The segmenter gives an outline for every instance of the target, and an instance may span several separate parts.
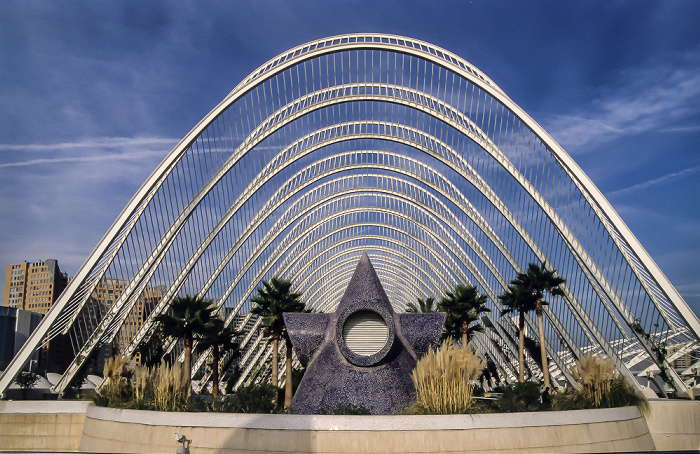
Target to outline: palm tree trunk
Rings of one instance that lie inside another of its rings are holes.
[[[212,397],[217,398],[219,394],[219,349],[218,345],[214,345],[212,353]]]
[[[275,333],[273,336],[273,343],[272,374],[272,383],[273,387],[278,388],[278,352],[279,334]]]
[[[538,320],[538,325],[540,341],[541,356],[543,377],[544,377],[544,385],[547,389],[550,385],[549,380],[549,376],[546,351],[546,347],[543,328],[543,322],[542,307],[541,300],[537,300],[536,312]]]
[[[191,359],[193,339],[191,334],[186,334],[184,340],[184,349],[185,347],[184,355],[184,362],[183,366],[186,377],[186,389],[191,401]]]
[[[288,337],[286,340],[286,369],[285,396],[284,405],[285,409],[289,409],[292,401],[293,388],[292,371],[292,346],[291,341]]]
[[[524,382],[524,325],[525,320],[523,311],[520,311],[519,318],[519,382],[522,383]]]
[[[465,348],[468,342],[468,325],[467,321],[463,321],[462,324],[461,328],[462,340],[462,348]]]

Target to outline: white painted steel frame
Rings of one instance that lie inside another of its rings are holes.
[[[366,52],[370,52],[370,60],[374,71],[374,52],[386,52],[388,70],[390,52],[395,57],[395,66],[399,56],[407,56],[416,60],[416,82],[420,68],[420,62],[424,62],[426,81],[428,63],[442,69],[438,73],[438,84],[444,68],[445,72],[445,95],[446,99],[448,73],[465,81],[465,106],[468,87],[472,84],[472,102],[475,86],[478,90],[477,113],[482,92],[484,96],[482,123],[486,115],[486,96],[496,101],[496,118],[499,114],[498,105],[503,106],[500,114],[512,115],[514,126],[515,119],[541,143],[562,168],[581,196],[594,213],[593,218],[602,225],[617,249],[609,254],[605,252],[603,259],[619,261],[618,254],[622,254],[624,262],[631,270],[634,276],[614,276],[630,289],[633,279],[635,283],[631,290],[637,294],[638,282],[660,316],[673,331],[697,340],[700,332],[700,322],[668,281],[599,191],[573,161],[545,131],[506,96],[499,87],[465,61],[444,50],[420,41],[389,35],[345,35],[309,43],[286,52],[262,66],[242,82],[184,138],[157,168],[122,212],[36,331],[32,335],[0,379],[0,391],[4,391],[34,350],[47,339],[61,332],[68,333],[72,326],[82,322],[81,331],[85,337],[89,335],[76,359],[63,376],[56,388],[61,391],[77,371],[83,361],[96,346],[114,338],[131,310],[156,274],[174,247],[180,247],[176,241],[181,234],[186,235],[191,227],[189,221],[196,211],[223,177],[227,175],[242,158],[289,125],[297,123],[320,109],[341,104],[364,102],[390,103],[428,115],[471,139],[474,144],[491,155],[498,164],[510,174],[545,214],[551,227],[558,231],[561,239],[602,305],[593,309],[597,311],[602,309],[623,336],[634,335],[647,355],[653,358],[655,349],[667,338],[643,336],[631,329],[632,324],[639,323],[632,311],[608,279],[595,259],[591,257],[568,226],[568,216],[562,218],[537,188],[537,181],[533,184],[510,159],[502,149],[491,140],[488,131],[484,131],[468,117],[473,113],[465,114],[432,93],[434,70],[431,70],[430,89],[424,92],[402,85],[386,83],[374,83],[374,74],[371,82],[359,83],[342,84],[344,75],[341,71],[341,83],[302,95],[300,89],[298,98],[280,107],[263,121],[264,114],[260,115],[261,121],[257,127],[249,128],[250,132],[227,161],[228,165],[223,165],[198,189],[196,194],[173,194],[177,199],[185,201],[179,214],[170,220],[169,226],[160,236],[144,260],[140,250],[136,252],[142,261],[128,283],[119,300],[115,302],[92,332],[86,333],[90,326],[80,319],[80,313],[98,282],[114,264],[131,234],[143,228],[140,222],[143,216],[152,216],[150,203],[156,199],[161,203],[158,191],[165,186],[171,191],[169,177],[183,171],[179,166],[181,159],[189,157],[185,154],[209,141],[209,129],[215,125],[219,128],[218,118],[239,100],[246,101],[249,94],[256,92],[260,104],[260,94],[256,88],[293,68],[297,68],[297,77],[300,81],[298,68],[302,65],[306,76],[307,62],[317,62],[320,71],[322,56],[332,55],[341,55],[341,65],[346,54],[356,52],[359,69],[359,52],[364,52],[363,62],[367,71]],[[339,140],[392,140],[422,152],[458,173],[483,195],[513,228],[539,260],[546,262],[552,261],[521,226],[516,213],[512,213],[484,179],[456,151],[431,133],[428,124],[428,132],[395,123],[372,121],[351,123],[359,127],[363,124],[376,126],[383,125],[397,131],[408,131],[404,136],[393,136],[376,131],[350,131],[349,137]],[[266,170],[261,171],[258,180],[252,180],[247,190],[237,196],[237,207],[231,206],[229,219],[220,219],[218,226],[209,226],[208,236],[190,256],[190,262],[171,285],[160,305],[155,308],[154,313],[162,312],[190,277],[190,272],[195,272],[201,258],[220,232],[241,208],[252,198],[264,197],[266,184],[274,179],[279,167],[285,168],[304,156],[332,145],[326,133],[315,131],[298,142],[306,152],[289,161],[284,152],[278,154],[279,158],[271,159]],[[411,243],[420,244],[429,251],[437,262],[448,259],[450,273],[430,271],[427,276],[441,276],[441,281],[450,282],[458,276],[465,281],[470,281],[463,268],[451,257],[458,258],[497,306],[497,288],[492,287],[484,278],[476,265],[454,243],[454,238],[447,242],[448,236],[435,235],[431,244],[440,245],[437,251],[420,236],[404,233],[400,234]],[[489,239],[494,247],[507,259],[512,270],[519,271],[523,265],[515,259],[487,220],[481,216],[480,210],[472,206],[457,187],[445,192],[445,186],[435,185],[431,179],[391,165],[382,167],[374,165],[384,170],[402,173],[459,207]],[[575,293],[581,293],[580,284],[572,283],[576,288],[572,291],[567,290],[564,300],[577,323],[591,342],[596,343],[611,357],[616,358],[616,362],[623,372],[629,376],[629,372],[623,361],[617,357],[615,339],[607,339],[606,334],[598,330],[597,324],[580,303]],[[228,263],[246,243],[263,223],[266,218],[297,192],[285,190],[283,185],[259,213],[254,229],[248,228],[243,240],[231,249],[228,260],[222,260],[200,292],[201,297],[206,295]],[[497,284],[503,286],[505,281],[501,271],[489,255],[473,237],[469,229],[457,222],[446,222],[447,218],[441,217],[442,226],[446,225],[463,241],[468,244],[489,273],[497,279]],[[256,277],[247,287],[244,296],[228,315],[229,323],[243,305],[255,286],[257,279],[267,275],[263,270],[269,271],[282,258],[281,253],[275,253],[267,262],[257,273]],[[550,328],[571,348],[570,353],[578,355],[579,347],[563,325],[559,323],[554,313],[548,310],[546,316]],[[276,241],[276,236],[256,247],[255,257],[240,269],[235,282],[243,280],[269,245]],[[141,342],[147,339],[153,323],[147,322],[129,347],[128,353],[132,353]],[[678,391],[684,391],[686,386],[669,366],[667,360],[661,367],[665,368]],[[222,311],[227,308],[226,301],[236,285],[232,282],[218,303]],[[558,352],[553,351],[548,342],[549,353],[564,373],[566,368]],[[313,215],[317,208],[297,213],[286,221],[288,226],[294,225],[303,213]],[[348,166],[346,170],[365,171],[364,176],[374,175],[381,179],[387,176],[370,173],[370,167]],[[311,177],[307,179],[306,187],[320,180],[313,165],[308,167]],[[432,208],[416,198],[414,205],[437,215]],[[395,278],[387,275],[385,285],[393,292]],[[426,166],[421,161],[402,158],[416,167]],[[148,239],[144,239],[144,244],[153,244],[150,232],[146,232]],[[329,278],[332,268],[328,268],[320,279]],[[418,141],[405,140],[405,137],[426,137]],[[406,291],[405,285],[397,285],[397,292]],[[380,270],[387,274],[391,268],[385,268],[383,261]],[[301,269],[295,275],[306,281]],[[372,241],[383,241],[388,239],[376,236]],[[338,130],[338,125],[334,125],[325,131]],[[290,72],[290,89],[295,87]],[[348,155],[371,152],[351,151]],[[314,67],[311,63],[311,80],[314,76]],[[521,141],[519,125],[516,140]],[[325,164],[317,162],[323,173]],[[567,258],[567,269],[571,267],[571,259]],[[448,155],[441,155],[438,150],[448,151]],[[348,275],[339,271],[343,281]],[[586,298],[591,298],[590,290],[586,290]],[[393,268],[407,273],[407,268]],[[337,282],[333,287],[337,289],[343,286]],[[287,181],[296,185],[296,180],[292,178]],[[244,123],[241,119],[241,129],[245,131]],[[405,243],[405,247],[412,249],[411,244]],[[377,150],[388,156],[387,151]],[[310,139],[319,136],[320,141]],[[126,265],[128,277],[130,265]],[[489,123],[491,116],[491,106],[489,110]],[[514,127],[511,131],[511,141],[513,137]],[[293,146],[288,148],[293,155]],[[652,323],[644,319],[645,325]],[[308,120],[306,127],[312,127]],[[230,132],[232,142],[235,136]],[[246,122],[250,120],[246,112]],[[338,159],[337,154],[330,159]],[[398,238],[388,238],[394,242]],[[443,175],[442,181],[448,181]],[[532,327],[532,320],[527,323]]]

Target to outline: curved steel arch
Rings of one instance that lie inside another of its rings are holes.
[[[434,198],[443,198],[446,216],[439,218],[438,249],[430,252],[460,259],[451,279],[467,279],[466,269],[476,278],[486,271],[496,280],[480,283],[493,300],[510,273],[518,272],[532,259],[550,263],[570,282],[563,303],[548,308],[546,334],[549,344],[560,338],[573,358],[583,349],[600,346],[630,376],[621,340],[636,339],[644,357],[666,372],[671,386],[680,392],[688,389],[666,361],[658,360],[655,353],[665,341],[698,342],[700,323],[593,183],[555,141],[487,77],[457,56],[424,42],[390,35],[370,34],[333,37],[304,44],[267,62],[245,79],[174,148],[134,196],[0,379],[2,393],[37,346],[61,333],[68,334],[80,351],[56,388],[62,391],[90,351],[115,337],[140,298],[155,287],[169,287],[156,311],[162,311],[179,292],[195,289],[218,298],[222,311],[236,313],[245,300],[232,309],[221,291],[227,279],[247,280],[269,277],[269,252],[258,244],[265,230],[284,218],[273,206],[284,209],[296,193],[285,190],[269,194],[274,185],[296,184],[290,176],[298,165],[324,170],[323,152],[368,154],[380,144],[393,140],[393,159],[402,154],[402,164],[369,162],[347,171],[358,178],[386,178],[385,171],[404,173]],[[98,281],[104,278],[123,280],[126,290],[112,306],[94,320],[81,316]],[[333,128],[352,123],[342,143],[358,144],[357,150],[333,141]],[[260,252],[254,260],[245,262],[240,252],[253,248]],[[289,229],[297,228],[300,214],[287,218]],[[310,195],[323,180],[309,177]],[[135,338],[129,353],[145,339],[143,330]],[[251,283],[230,289],[242,297]],[[285,232],[280,231],[267,245],[283,240]],[[235,252],[227,256],[225,246],[237,243]],[[411,166],[423,169],[421,178],[410,172]],[[459,238],[459,243],[450,244],[450,229]],[[370,246],[379,239],[353,244]],[[470,187],[477,192],[471,204]],[[253,354],[256,358],[267,357],[261,351]],[[316,207],[308,215],[321,216]],[[419,245],[421,234],[410,241]]]

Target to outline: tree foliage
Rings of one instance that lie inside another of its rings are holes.
[[[175,298],[170,307],[170,314],[161,314],[154,319],[161,324],[164,334],[170,337],[180,338],[184,340],[185,355],[183,364],[188,383],[188,385],[191,379],[191,358],[194,335],[202,335],[216,329],[216,324],[214,314],[216,307],[213,301],[194,296],[186,295],[186,296]]]
[[[195,334],[195,339],[197,343],[196,351],[204,353],[211,349],[212,355],[212,372],[211,376],[212,384],[212,395],[217,398],[219,394],[219,365],[221,357],[227,352],[238,348],[237,338],[240,334],[231,326],[225,326],[224,320],[215,317],[212,321],[213,329],[204,333],[199,333]]]
[[[501,316],[504,316],[514,312],[518,313],[519,354],[519,382],[524,383],[524,366],[525,362],[524,357],[525,338],[524,334],[525,314],[535,309],[536,305],[536,301],[532,293],[513,280],[505,293],[498,297],[502,305]]]
[[[451,291],[447,291],[445,295],[438,304],[438,310],[447,314],[442,339],[452,338],[454,341],[461,340],[463,345],[467,344],[474,333],[483,331],[480,325],[476,323],[482,313],[491,311],[486,305],[487,297],[479,293],[476,287],[459,284]]]
[[[273,277],[268,281],[263,281],[262,286],[251,300],[255,304],[250,312],[261,317],[264,327],[264,334],[273,339],[272,384],[276,389],[278,385],[278,356],[279,340],[284,339],[286,343],[286,369],[291,378],[292,347],[284,323],[283,312],[306,312],[305,305],[300,299],[301,294],[290,290],[292,285],[290,280]],[[290,406],[292,398],[292,380],[288,379],[286,383],[285,392],[285,409]]]
[[[520,287],[522,291],[535,301],[535,310],[537,317],[541,351],[540,355],[545,387],[549,387],[549,372],[547,363],[546,344],[544,336],[543,313],[543,306],[550,304],[545,299],[545,293],[555,296],[564,296],[563,286],[567,280],[557,275],[555,270],[548,269],[544,264],[540,264],[530,263],[526,271],[519,273],[511,283]]]
[[[429,313],[436,312],[437,308],[435,305],[435,301],[434,297],[429,297],[425,298],[417,298],[418,306],[414,303],[409,303],[406,307],[406,312],[411,313]]]

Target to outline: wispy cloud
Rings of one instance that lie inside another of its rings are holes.
[[[153,137],[135,138],[118,137],[114,138],[107,137],[105,138],[92,138],[77,142],[71,142],[51,144],[0,144],[0,152],[13,152],[10,154],[0,155],[0,168],[11,168],[53,164],[87,162],[99,162],[119,160],[124,161],[134,161],[159,156],[164,157],[167,152],[177,143],[177,139]]]
[[[121,137],[104,137],[102,138],[92,138],[76,142],[70,142],[51,144],[0,144],[0,151],[54,151],[70,149],[99,148],[119,148],[141,146],[164,145],[173,145],[178,142],[178,139],[171,138],[151,137],[139,137],[135,138]]]
[[[690,175],[699,171],[700,171],[700,165],[688,168],[687,168],[680,171],[667,174],[657,178],[652,179],[624,188],[606,193],[607,198],[631,193],[646,189],[653,186],[673,181]]]
[[[607,89],[596,99],[585,105],[582,110],[566,115],[554,116],[547,124],[547,129],[557,141],[566,148],[576,152],[584,151],[585,145],[606,143],[622,136],[642,133],[647,131],[664,132],[679,132],[694,131],[698,129],[697,124],[689,124],[700,102],[700,72],[697,68],[700,61],[700,52],[696,51],[685,56],[682,68],[661,65],[622,71],[619,76],[618,86],[613,89]]]
[[[45,164],[53,164],[73,162],[97,162],[113,160],[130,160],[153,156],[163,155],[162,151],[157,150],[155,151],[148,151],[129,153],[124,153],[98,156],[68,157],[44,158],[0,164],[0,168],[17,167],[21,167]]]

